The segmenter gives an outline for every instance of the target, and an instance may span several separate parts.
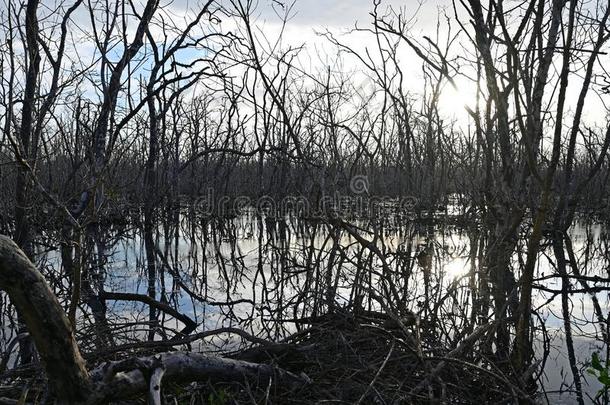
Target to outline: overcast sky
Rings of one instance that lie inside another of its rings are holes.
[[[296,44],[303,43],[307,46],[308,52],[316,54],[319,48],[324,49],[324,40],[314,33],[327,29],[335,33],[346,32],[357,23],[359,27],[371,27],[372,0],[296,0],[293,5],[291,17],[286,30],[286,42]],[[402,9],[404,15],[416,17],[411,34],[415,39],[422,40],[425,34],[434,38],[439,16],[441,16],[441,30],[445,29],[446,25],[443,14],[447,13],[453,20],[454,12],[451,0],[380,0],[379,13],[384,14],[389,7],[395,10]],[[476,89],[466,80],[462,80],[460,88],[457,92],[447,86],[446,93],[441,100],[441,108],[450,113],[463,112],[463,99],[474,100]],[[610,102],[610,96],[604,96],[600,99],[597,95],[591,94],[587,98],[587,106],[583,115],[588,121],[604,125],[607,121],[607,109],[605,105]],[[376,47],[373,35],[360,35],[352,33],[343,37],[350,45],[362,50],[367,47],[372,50]],[[406,71],[412,72],[415,90],[421,79],[421,60],[412,54],[403,58]],[[272,0],[261,0],[259,4],[259,21],[266,21],[265,25],[270,28],[279,19],[270,12]],[[569,103],[577,99],[581,81],[573,76],[568,91]],[[456,0],[457,12],[463,16],[462,6]],[[459,40],[453,50],[459,52]],[[601,55],[602,60],[610,60],[608,56]],[[315,58],[311,58],[312,63],[320,63]],[[453,33],[458,28],[454,21]],[[461,40],[467,40],[464,35]]]
[[[332,66],[336,57],[336,48],[330,46],[327,39],[317,34],[327,30],[333,33],[344,43],[364,54],[366,49],[375,50],[377,46],[374,34],[352,32],[356,25],[360,28],[371,28],[372,18],[370,14],[374,10],[373,0],[295,0],[289,12],[290,17],[284,32],[284,45],[304,45],[305,49],[300,60],[304,67],[314,70],[324,66]],[[454,12],[451,0],[381,0],[378,10],[379,15],[384,15],[391,9],[413,19],[411,33],[415,39],[423,41],[424,35],[435,38],[439,15],[443,23],[440,28],[443,32],[447,27],[443,15],[453,16]],[[276,13],[286,11],[270,0],[260,0],[255,15],[260,28],[259,33],[266,36],[271,40],[278,34],[281,20]],[[423,91],[422,61],[406,46],[401,48],[401,61],[405,61],[401,67],[409,79],[408,87],[414,92]],[[464,104],[455,98],[459,95],[452,89],[448,89],[440,101],[441,110],[452,115],[456,113],[466,118]],[[475,87],[462,79],[460,89],[461,95],[474,100]],[[346,71],[363,69],[359,62],[346,58],[347,66],[342,66]],[[455,25],[452,32],[458,32]]]
[[[297,0],[293,2],[282,0],[283,9],[276,0],[259,0],[253,16],[257,29],[256,34],[260,41],[275,42],[282,26],[282,17],[277,15],[288,12],[289,18],[284,31],[282,47],[305,45],[299,60],[303,69],[314,71],[336,63],[337,50],[323,37],[317,34],[328,29],[345,43],[362,53],[365,49],[374,50],[376,46],[374,35],[367,33],[347,33],[357,25],[361,28],[370,28],[372,19],[370,15],[374,7],[373,0]],[[443,17],[444,12],[452,19],[454,11],[451,0],[380,0],[379,14],[384,15],[388,9],[401,10],[403,15],[415,18],[409,35],[422,43],[425,35],[435,38],[436,34],[437,20],[441,19],[440,30],[447,30],[447,24]],[[476,91],[474,85],[470,81],[457,79],[460,88],[457,92],[448,87],[441,100],[441,107],[448,111],[457,111],[464,113],[464,100],[474,100]],[[401,68],[407,75],[413,91],[423,91],[422,60],[411,52],[405,45],[400,56]],[[186,9],[191,11],[199,9],[204,0],[161,0],[161,8],[168,10],[179,19]],[[595,120],[605,119],[606,110],[596,97],[591,97],[584,115],[593,115]],[[75,14],[76,28],[86,30],[90,27],[90,21],[85,6]],[[78,44],[76,50],[81,58],[93,58],[94,46],[91,41],[84,41]],[[353,60],[346,59],[346,65],[342,65],[341,69],[346,72],[364,70],[361,64]],[[576,99],[579,88],[577,81],[572,80],[569,90],[569,99]],[[463,34],[453,48],[454,55],[460,53],[462,44],[468,44],[467,39]],[[44,0],[49,10],[55,10],[50,4],[61,0]],[[231,25],[231,21],[226,18],[222,25]],[[457,33],[458,27],[454,21],[452,30]],[[458,12],[463,12],[461,5],[457,2]],[[226,4],[229,0],[218,0]],[[460,70],[466,69],[461,65]]]

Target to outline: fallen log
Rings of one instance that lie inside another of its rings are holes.
[[[88,403],[93,404],[107,403],[112,400],[129,398],[147,392],[150,398],[158,397],[157,392],[162,382],[186,383],[196,381],[204,381],[243,382],[247,380],[259,386],[266,386],[271,383],[280,384],[286,388],[296,388],[307,384],[311,381],[305,374],[298,375],[269,364],[260,364],[224,358],[212,355],[188,352],[170,352],[151,356],[106,363],[91,371],[91,376],[95,389]]]

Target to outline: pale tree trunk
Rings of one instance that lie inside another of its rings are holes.
[[[72,332],[70,324],[57,299],[42,276],[20,248],[8,237],[0,235],[0,289],[7,292],[12,302],[23,319],[34,342],[44,365],[50,385],[55,395],[60,399],[75,401],[84,399],[89,389],[89,377]]]

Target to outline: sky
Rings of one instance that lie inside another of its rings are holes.
[[[371,27],[373,4],[373,0],[297,0],[292,3],[289,20],[284,33],[284,43],[296,46],[302,44],[306,46],[305,52],[308,56],[305,60],[314,69],[325,64],[330,64],[335,54],[326,40],[316,33],[328,30],[357,50],[375,49],[376,45],[373,34],[347,33],[356,26],[361,27]],[[443,15],[447,14],[452,20],[455,15],[452,0],[380,0],[379,14],[384,14],[390,9],[401,10],[403,14],[415,18],[410,33],[413,38],[423,42],[424,35],[435,39],[439,15],[441,20],[440,29],[442,33],[448,28]],[[458,90],[447,86],[440,101],[440,108],[449,114],[461,115],[465,112],[463,100],[473,100],[477,89],[467,80],[457,77],[456,81],[458,85]],[[262,33],[272,36],[279,31],[280,22],[274,10],[279,9],[272,0],[260,0],[255,14]],[[604,103],[610,105],[610,96],[600,98],[592,95],[587,98],[587,107],[584,112],[584,118],[590,122],[600,124],[607,122],[607,109]],[[405,53],[402,59],[405,71],[412,76],[413,91],[421,90],[422,75],[421,71],[422,61],[414,53]],[[578,97],[581,83],[577,77],[572,77],[568,91],[568,103]],[[468,41],[463,34],[453,48],[455,53],[459,51],[462,41]],[[463,18],[463,7],[456,1],[457,13]],[[454,22],[453,33],[459,29]],[[469,28],[468,20],[464,19],[465,25]],[[513,1],[506,4],[513,5],[518,3]],[[602,56],[602,60],[610,58]]]
[[[320,33],[327,31],[359,52],[365,54],[368,49],[372,54],[376,48],[375,37],[371,33],[353,32],[353,27],[370,28],[372,19],[370,15],[374,7],[373,0],[282,0],[284,7],[280,6],[278,0],[258,0],[253,15],[258,41],[274,43],[283,28],[281,14],[288,13],[288,19],[284,28],[282,48],[304,46],[298,61],[304,70],[315,72],[337,64],[337,51]],[[410,36],[424,44],[424,35],[435,39],[439,15],[441,32],[445,32],[448,26],[442,15],[454,16],[452,0],[380,0],[379,13],[383,15],[389,10],[401,10],[403,14],[413,18]],[[440,101],[441,110],[448,114],[465,115],[464,100],[473,100],[476,93],[474,85],[467,80],[457,77],[458,90],[446,86]],[[81,7],[74,15],[73,33],[84,38],[72,50],[80,62],[93,61],[95,49],[91,36],[91,22],[85,7]],[[408,84],[413,92],[421,92],[423,88],[422,60],[405,46],[401,46],[401,66],[408,78]],[[161,8],[169,15],[174,16],[178,26],[186,10],[198,9],[205,0],[161,0]],[[598,99],[590,98],[585,112],[594,121],[605,121],[606,109]],[[340,68],[356,77],[365,70],[355,59],[346,58]],[[52,13],[63,0],[42,0],[41,19],[43,22],[45,10]],[[574,100],[577,96],[579,88],[577,79],[571,82],[569,98]],[[454,53],[459,53],[462,43],[467,43],[467,39],[463,34],[454,46]],[[222,29],[230,29],[234,26],[229,18],[223,18]],[[137,26],[133,22],[127,29],[133,32]],[[95,4],[102,5],[102,0],[90,0]],[[218,0],[226,6],[230,0]],[[461,5],[457,2],[458,12],[463,12]],[[458,29],[456,23],[452,28],[455,33]],[[141,3],[145,0],[134,0]],[[73,4],[68,0],[66,4]]]
[[[304,45],[303,56],[298,59],[306,70],[315,71],[336,64],[337,51],[321,33],[331,32],[337,39],[364,55],[368,49],[374,56],[377,46],[375,38],[371,33],[354,32],[354,28],[372,28],[373,0],[296,0],[291,3],[285,2],[285,8],[279,7],[274,1],[260,0],[254,14],[255,20],[259,28],[259,34],[271,41],[279,34],[282,24],[280,13],[287,13],[289,17],[283,33],[283,45],[293,47]],[[378,13],[383,15],[393,10],[413,19],[411,34],[422,42],[424,36],[436,38],[437,22],[440,14],[442,22],[440,31],[446,30],[443,14],[454,16],[452,1],[448,0],[379,0]],[[408,84],[414,92],[423,90],[422,60],[406,47],[402,47],[400,51],[405,73],[410,79]],[[463,104],[455,103],[455,90],[447,88],[447,93],[441,100],[441,109],[450,114],[461,114],[465,112]],[[476,89],[467,82],[458,78],[461,95],[474,96]],[[348,57],[341,68],[347,70],[363,70],[362,66],[355,60]],[[458,26],[452,28],[455,33]]]

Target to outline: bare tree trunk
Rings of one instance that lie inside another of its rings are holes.
[[[26,161],[34,158],[29,152],[34,149],[31,144],[34,108],[36,99],[38,75],[40,68],[40,58],[37,41],[38,33],[38,21],[37,16],[38,0],[29,0],[26,7],[25,28],[26,45],[28,56],[28,70],[27,70],[20,129],[19,133],[20,151],[18,151]],[[29,258],[33,258],[32,234],[28,207],[31,203],[29,195],[29,171],[20,166],[17,171],[15,213],[15,240],[18,245],[26,254]],[[34,354],[33,345],[29,338],[20,340],[20,360],[23,365],[31,362]],[[20,327],[23,327],[22,316],[18,311]]]
[[[11,300],[23,318],[34,341],[44,365],[51,387],[58,398],[72,401],[85,399],[86,395],[89,390],[89,382],[88,373],[71,330],[70,324],[57,299],[42,276],[20,248],[8,237],[0,235],[0,289],[7,292]]]

